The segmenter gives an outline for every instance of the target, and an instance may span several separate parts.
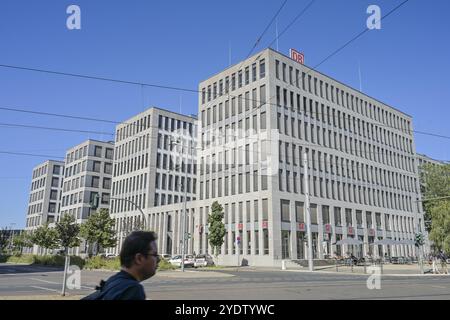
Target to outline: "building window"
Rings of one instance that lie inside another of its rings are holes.
[[[61,174],[60,173],[61,166],[57,166],[56,164],[53,168],[53,174],[57,175]]]
[[[260,79],[264,78],[265,76],[265,61],[264,59],[260,61],[260,67],[259,65],[260,71]]]
[[[290,201],[288,200],[283,200],[282,198],[281,203],[280,209],[281,211],[281,221],[286,222],[290,222]]]
[[[113,156],[114,150],[110,148],[106,148],[106,152],[105,157],[108,159],[113,159]]]
[[[102,155],[102,147],[100,146],[94,146],[94,156],[97,157],[101,157]]]

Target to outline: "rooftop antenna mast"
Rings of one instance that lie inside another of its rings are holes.
[[[359,81],[359,88],[360,92],[363,92],[362,87],[362,82],[361,67],[360,60],[358,60],[358,65]]]
[[[276,30],[276,51],[279,52],[279,40],[278,25],[278,19],[276,19],[276,24],[275,22]]]

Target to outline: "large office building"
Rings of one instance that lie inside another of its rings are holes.
[[[149,226],[158,231],[164,229],[164,233],[160,232],[159,240],[165,247],[165,252],[172,252],[175,237],[171,228],[173,222],[178,217],[170,215],[164,218],[151,214],[148,210],[172,205],[179,206],[185,201],[196,201],[196,136],[197,132],[196,118],[192,116],[187,116],[153,107],[125,121],[116,127],[116,136],[114,158],[114,169],[112,186],[111,213],[116,220],[116,226],[119,236],[119,248],[124,236],[129,232],[145,222]],[[145,219],[141,214],[148,215]]]
[[[50,224],[56,221],[60,208],[61,202],[63,178],[64,176],[64,162],[49,160],[40,164],[33,169],[28,208],[26,219],[26,226],[25,230],[31,231],[46,223]],[[37,247],[33,248],[33,253],[38,253],[39,251]]]
[[[314,259],[324,259],[336,253],[342,255],[350,251],[359,256],[416,256],[413,240],[415,233],[424,231],[423,212],[417,202],[420,198],[418,166],[410,116],[271,49],[267,49],[199,83],[198,163],[196,201],[188,202],[187,232],[191,235],[187,245],[188,253],[212,253],[208,238],[207,219],[213,202],[217,201],[223,206],[225,214],[226,236],[219,257],[220,264],[233,265],[244,262],[250,265],[277,266],[284,260],[302,260],[307,258],[305,206],[305,170],[303,158],[307,157],[313,255]],[[154,198],[147,201],[156,205],[145,210],[150,227],[160,234],[159,252],[174,254],[181,252],[178,246],[172,246],[172,242],[181,239],[180,214],[183,209],[181,203],[155,202]],[[362,242],[360,246],[337,245],[338,240],[354,237]],[[139,213],[130,211],[120,219],[138,219]],[[376,240],[391,239],[393,245],[376,245]],[[157,148],[150,147],[155,157]],[[153,118],[152,122],[156,127],[158,121]]]
[[[79,224],[84,222],[94,210],[92,206],[97,196],[99,197],[98,205],[98,209],[104,208],[109,209],[111,188],[112,176],[114,145],[113,143],[93,140],[88,140],[70,149],[66,152],[65,165],[65,173],[63,186],[62,201],[60,215],[70,214],[74,216]]]

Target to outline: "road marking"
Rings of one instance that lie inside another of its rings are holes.
[[[58,284],[59,283],[55,282],[39,279],[35,278],[28,278],[28,279],[36,281],[38,281],[46,283],[54,284]]]
[[[430,287],[442,289],[447,289],[447,287],[437,286],[435,285],[433,285]]]
[[[46,288],[37,286],[30,286],[30,287],[43,290],[54,292],[59,292],[58,290]]]

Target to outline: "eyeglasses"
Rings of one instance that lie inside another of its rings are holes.
[[[147,257],[148,256],[152,256],[157,258],[157,260],[160,260],[160,258],[159,254],[155,253],[143,253],[141,254]]]

